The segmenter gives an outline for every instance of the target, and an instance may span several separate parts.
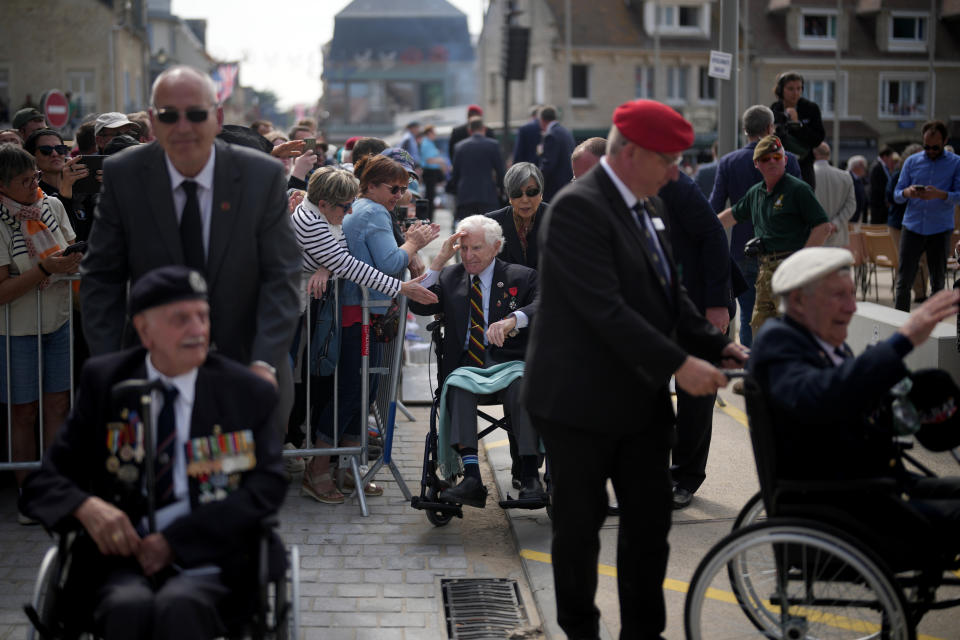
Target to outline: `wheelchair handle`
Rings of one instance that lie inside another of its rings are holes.
[[[114,400],[118,399],[123,395],[134,390],[140,393],[147,393],[155,390],[162,390],[165,384],[159,379],[151,381],[144,379],[129,379],[120,382],[114,385],[111,390],[111,394]]]
[[[729,379],[742,378],[746,376],[748,372],[742,368],[737,369],[720,369],[721,373]]]

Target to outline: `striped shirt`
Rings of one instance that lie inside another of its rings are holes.
[[[385,274],[350,255],[346,240],[342,233],[335,234],[333,228],[316,206],[305,199],[297,208],[291,216],[296,237],[304,254],[304,271],[312,273],[322,267],[332,272],[335,276],[352,281],[362,286],[374,289],[392,297],[399,293],[401,281]]]

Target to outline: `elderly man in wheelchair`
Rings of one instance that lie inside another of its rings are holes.
[[[420,315],[442,314],[444,333],[439,375],[442,387],[456,370],[458,384],[446,384],[443,406],[449,417],[449,444],[458,453],[463,464],[464,479],[456,486],[442,491],[438,498],[443,502],[485,507],[487,491],[481,480],[477,458],[478,447],[477,412],[478,398],[497,397],[509,414],[522,465],[520,500],[544,499],[544,489],[539,477],[538,440],[519,396],[528,334],[527,328],[537,310],[537,276],[535,271],[524,266],[503,262],[496,257],[504,243],[502,228],[496,221],[480,214],[461,219],[454,234],[447,238],[431,265],[423,285],[436,293],[440,301],[429,306],[410,301],[410,310]],[[445,266],[458,250],[461,258],[460,264]]]
[[[89,360],[83,370],[76,407],[44,458],[41,469],[26,480],[20,509],[56,533],[78,531],[57,615],[65,636],[88,630],[103,638],[211,638],[229,631],[226,608],[250,612],[256,594],[257,552],[283,562],[279,539],[259,550],[263,521],[276,514],[286,490],[279,436],[269,428],[277,391],[241,365],[208,351],[210,323],[205,281],[199,273],[177,265],[152,270],[133,285],[130,295],[130,314],[143,346]],[[160,406],[155,421],[150,416],[152,403]]]
[[[891,337],[854,356],[845,342],[848,326],[856,310],[855,286],[850,271],[854,258],[845,248],[805,248],[783,262],[773,276],[773,290],[782,297],[783,317],[769,320],[755,337],[745,388],[752,438],[767,520],[736,530],[710,550],[696,571],[687,600],[685,621],[689,639],[751,635],[769,638],[915,638],[915,626],[926,612],[960,604],[960,600],[936,600],[936,590],[945,584],[960,584],[947,570],[960,567],[960,478],[937,478],[920,464],[921,475],[905,467],[904,435],[914,433],[922,445],[941,451],[960,445],[960,392],[945,371],[909,372],[901,360],[929,337],[938,322],[958,312],[958,291],[940,291],[917,309]],[[710,600],[710,588],[722,589],[727,578],[746,619],[719,615],[720,608]],[[735,634],[731,629],[742,621],[751,631]]]

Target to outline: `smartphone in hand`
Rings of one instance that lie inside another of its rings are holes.
[[[74,253],[85,253],[89,244],[85,241],[79,241],[70,245],[63,251],[62,256],[66,256],[70,255]]]

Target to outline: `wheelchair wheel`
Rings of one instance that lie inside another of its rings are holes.
[[[750,498],[738,514],[733,525],[733,531],[746,527],[766,519],[765,507],[762,499],[762,495],[758,492]]]
[[[31,601],[32,606],[42,624],[49,628],[54,628],[54,608],[56,604],[57,582],[61,573],[59,548],[55,545],[49,548],[45,554],[40,566]],[[27,640],[41,637],[32,624],[27,631]]]
[[[453,517],[453,513],[444,512],[440,511],[426,510],[425,513],[428,520],[431,524],[437,527],[441,527],[447,525]],[[439,493],[436,489],[430,488],[427,493],[427,500],[431,502],[437,502]]]
[[[721,638],[759,638],[785,640],[817,639],[868,640],[916,640],[903,595],[885,565],[871,553],[861,549],[844,534],[815,522],[790,519],[771,519],[735,531],[713,547],[696,570],[685,602],[685,630],[689,640]],[[737,605],[746,616],[733,615]]]

